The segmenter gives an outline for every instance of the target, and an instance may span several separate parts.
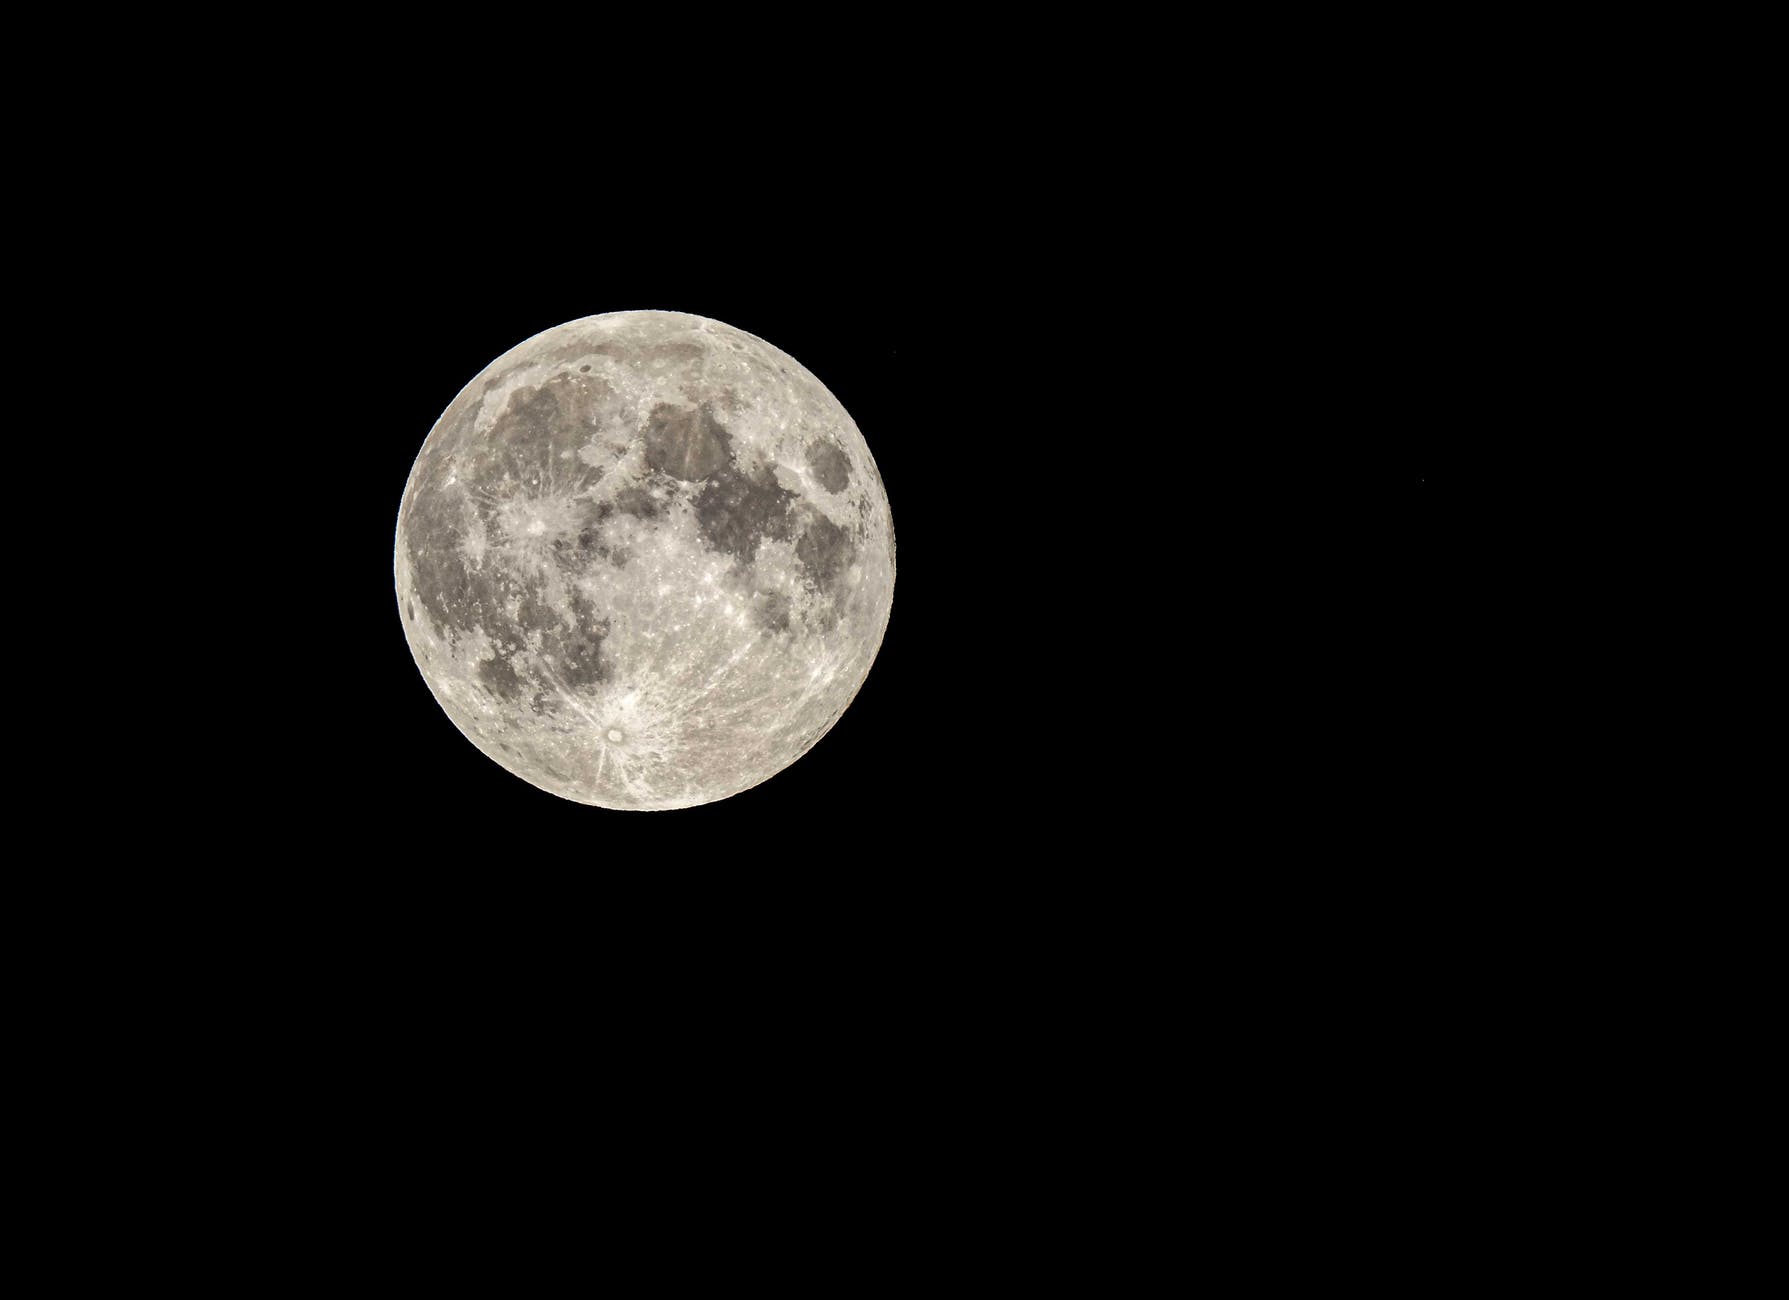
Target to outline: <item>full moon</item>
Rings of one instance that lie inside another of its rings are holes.
[[[411,471],[398,512],[394,572],[399,614],[412,655],[429,689],[458,729],[487,757],[534,786],[579,803],[617,809],[675,809],[713,802],[749,789],[788,767],[831,728],[858,693],[881,644],[892,607],[896,549],[887,495],[866,441],[845,409],[808,370],[767,342],[715,320],[679,313],[634,310],[579,319],[539,333],[492,362],[457,395],[429,433]]]

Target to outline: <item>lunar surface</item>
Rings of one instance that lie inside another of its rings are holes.
[[[643,310],[583,318],[540,333],[497,359],[460,392],[430,432],[408,479],[398,515],[394,571],[401,624],[424,680],[452,721],[486,756],[533,785],[579,803],[619,809],[677,809],[723,799],[760,783],[795,761],[831,728],[861,688],[888,626],[895,573],[894,537],[886,492],[863,436],[833,394],[793,359],[757,337],[704,317]]]

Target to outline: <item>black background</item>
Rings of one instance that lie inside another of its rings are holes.
[[[1110,912],[1147,926],[1153,900],[1185,887],[1188,861],[1347,837],[1353,820],[1422,801],[1402,728],[1431,685],[1450,515],[1429,505],[1450,480],[1437,425],[1475,436],[1483,356],[1462,340],[1460,303],[1480,299],[1457,230],[1390,200],[1403,178],[1369,166],[1291,182],[1239,131],[1188,139],[1095,128],[1053,98],[1019,124],[1002,113],[838,130],[815,105],[722,149],[683,157],[650,122],[628,128],[655,151],[616,155],[611,141],[455,142],[445,131],[339,125],[272,187],[248,191],[228,213],[241,309],[225,316],[253,358],[254,422],[229,436],[251,446],[257,490],[242,520],[265,544],[216,576],[251,653],[228,703],[241,708],[252,759],[213,779],[229,810],[200,825],[226,853],[296,855],[389,924],[411,906],[467,922],[480,907],[546,929],[603,916],[653,928],[685,910],[821,928],[847,945],[866,923],[989,926],[998,918]],[[662,814],[589,809],[536,790],[478,753],[435,704],[402,638],[391,574],[396,511],[413,458],[445,405],[491,360],[533,334],[579,316],[645,307],[708,315],[763,337],[816,373],[858,422],[888,486],[899,570],[888,636],[858,699],[807,756],[758,787],[716,804]],[[1367,802],[1346,803],[1339,788],[1376,770],[1391,774]],[[1199,888],[1253,887],[1250,874],[1221,873]]]
[[[909,871],[961,854],[981,855],[990,870],[1037,847],[1036,827],[1016,833],[1052,799],[1027,785],[1041,761],[1038,734],[1057,728],[1060,772],[1086,771],[1068,688],[1095,591],[1082,585],[1087,549],[1070,545],[1086,475],[1058,459],[1078,430],[1092,447],[1110,436],[1075,417],[1087,394],[1060,373],[1072,350],[1035,350],[1043,287],[1024,283],[1030,244],[901,227],[898,214],[856,206],[822,217],[708,228],[640,218],[608,223],[595,215],[569,250],[516,223],[438,226],[424,233],[372,223],[316,261],[310,293],[332,302],[308,319],[327,324],[328,436],[357,450],[311,479],[322,534],[295,538],[291,557],[318,606],[331,611],[322,645],[295,644],[286,657],[308,704],[288,719],[304,739],[292,765],[298,799],[360,844],[451,871],[538,874],[566,882],[738,874],[804,882],[855,879],[893,857]],[[403,639],[390,575],[396,508],[414,457],[441,410],[489,361],[532,334],[579,316],[643,307],[708,315],[765,338],[806,365],[852,413],[875,455],[891,501],[898,548],[894,612],[879,657],[855,703],[806,757],[755,789],[709,806],[652,815],[584,807],[539,791],[485,758],[458,733],[429,693]]]
[[[1201,246],[1151,194],[1034,203],[1037,193],[1005,175],[963,171],[935,174],[919,198],[868,185],[721,221],[705,209],[609,212],[590,182],[554,196],[566,220],[543,232],[510,189],[454,211],[419,202],[420,179],[401,177],[333,191],[366,199],[355,218],[263,252],[298,306],[273,335],[304,381],[286,419],[297,460],[273,453],[264,502],[303,617],[269,637],[286,691],[273,747],[283,802],[316,810],[316,820],[268,811],[305,836],[342,832],[381,852],[479,869],[642,871],[648,863],[826,873],[869,858],[973,854],[989,864],[1143,849],[1152,812],[1175,808],[1189,786],[1251,788],[1269,756],[1253,752],[1250,717],[1288,718],[1302,699],[1368,667],[1378,685],[1400,660],[1413,672],[1446,520],[1431,507],[1450,477],[1426,436],[1444,380],[1463,364],[1420,300],[1430,281],[1392,269],[1352,287],[1334,282],[1367,256],[1320,273],[1307,246],[1244,222],[1203,225]],[[538,791],[485,758],[459,735],[428,693],[401,634],[390,572],[396,510],[411,463],[439,412],[489,361],[532,334],[580,316],[645,307],[708,315],[770,340],[819,376],[862,428],[888,489],[898,542],[897,592],[885,644],[856,702],[808,756],[756,789],[712,805],[660,815],[587,808]]]
[[[1467,663],[1460,539],[1484,521],[1481,449],[1538,408],[1514,399],[1535,350],[1497,317],[1528,261],[1486,211],[1483,152],[1427,85],[1407,86],[1306,33],[1335,89],[1287,72],[1285,31],[1262,42],[1257,73],[1224,44],[1111,25],[1107,49],[1075,29],[1044,59],[1011,32],[972,51],[949,29],[922,38],[961,56],[897,58],[886,85],[851,84],[875,41],[792,68],[788,55],[703,82],[663,49],[503,23],[453,27],[451,60],[371,54],[370,86],[414,65],[424,83],[381,110],[356,100],[348,30],[257,119],[234,94],[202,94],[192,123],[154,124],[145,180],[102,208],[169,212],[170,240],[145,215],[122,222],[120,261],[157,267],[156,311],[188,294],[201,262],[229,287],[156,384],[240,381],[242,392],[154,408],[209,425],[160,507],[196,527],[191,547],[147,529],[107,541],[142,550],[148,625],[190,672],[177,686],[114,662],[81,731],[119,739],[102,779],[89,745],[75,777],[155,788],[129,816],[82,811],[125,847],[53,876],[72,902],[61,930],[21,908],[17,928],[52,936],[26,991],[91,980],[96,995],[59,1032],[103,1052],[81,1128],[106,1122],[162,1142],[143,1200],[168,1203],[161,1171],[191,1169],[188,1113],[232,1152],[220,1189],[317,1162],[329,1205],[363,1194],[375,1229],[391,1222],[401,1172],[477,1200],[532,1179],[465,1179],[485,1153],[547,1153],[566,1181],[635,1193],[607,1156],[631,1137],[654,1151],[645,1186],[722,1187],[750,1206],[779,1173],[828,1190],[885,1181],[973,1236],[1013,1180],[1075,1207],[1116,1187],[1148,1202],[1123,1231],[1160,1221],[1162,1172],[1228,1139],[1270,1196],[1309,1191],[1303,1168],[1384,1169],[1381,1133],[1413,1125],[1413,1187],[1460,1163],[1456,1131],[1516,1132],[1507,1102],[1457,1103],[1458,1081],[1486,1078],[1512,969],[1532,960],[1531,917],[1560,915],[1508,865],[1546,858],[1543,845],[1485,849],[1519,782],[1459,762],[1479,738],[1462,708],[1498,667]],[[856,417],[887,483],[900,551],[892,623],[862,694],[825,740],[770,782],[712,806],[656,814],[588,809],[534,790],[477,753],[437,708],[405,648],[390,574],[396,513],[408,468],[439,412],[497,354],[565,319],[632,307],[699,312],[759,334],[809,367]],[[160,159],[196,138],[214,139],[189,186]],[[1497,68],[1480,119],[1502,123],[1509,79]],[[1439,86],[1458,79],[1445,49],[1413,60]],[[442,118],[450,104],[492,126],[483,139]],[[628,66],[651,75],[651,94],[610,84]],[[554,84],[574,92],[562,115],[539,102]],[[1464,789],[1472,815],[1437,816]],[[820,1156],[791,1170],[790,1139]]]
[[[162,256],[171,300],[198,245],[231,284],[205,335],[233,335],[240,361],[186,356],[179,375],[236,382],[176,499],[199,535],[149,553],[160,629],[190,661],[195,688],[136,729],[134,759],[172,788],[113,829],[142,850],[67,880],[73,961],[106,952],[100,1009],[71,1032],[119,1045],[105,1080],[160,1077],[197,1112],[237,1113],[357,1172],[365,1149],[454,1187],[488,1142],[554,1153],[641,1139],[670,1153],[655,1181],[726,1163],[744,1179],[783,1172],[785,1132],[824,1150],[815,1181],[903,1167],[930,1203],[967,1160],[1048,1182],[1094,1152],[1157,1153],[1178,1132],[1234,1128],[1232,1105],[1198,1095],[1211,1074],[1293,1133],[1325,1090],[1315,1126],[1362,1131],[1334,1079],[1370,1071],[1374,1009],[1409,1006],[1389,1034],[1437,1061],[1422,995],[1492,885],[1436,870],[1429,807],[1450,782],[1449,510],[1436,430],[1469,440],[1489,419],[1476,387],[1492,370],[1459,327],[1482,297],[1446,219],[1414,219],[1366,165],[1312,180],[1223,121],[1196,129],[1120,97],[1094,122],[1074,95],[1010,98],[864,132],[845,86],[782,117],[751,103],[725,140],[594,102],[575,132],[531,109],[493,141],[457,140],[418,98],[402,118],[350,116],[295,133],[295,155],[189,217],[179,256]],[[644,813],[587,808],[536,790],[478,753],[437,706],[405,645],[391,576],[396,515],[410,466],[439,413],[492,359],[539,331],[590,314],[647,307],[708,315],[767,339],[811,370],[855,417],[886,481],[899,550],[892,621],[861,695],[810,753],[756,788],[698,809]],[[196,625],[160,615],[160,592],[178,585],[196,605]]]

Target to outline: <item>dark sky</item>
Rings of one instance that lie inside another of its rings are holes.
[[[324,185],[292,187],[293,205],[240,252],[252,335],[277,357],[278,442],[262,503],[289,599],[244,615],[267,630],[270,780],[251,785],[256,815],[326,844],[338,835],[394,860],[475,873],[499,864],[555,874],[593,860],[627,875],[672,856],[707,874],[767,861],[815,880],[891,852],[921,871],[954,856],[1004,862],[1153,853],[1144,814],[1176,815],[1257,769],[1234,749],[1250,715],[1287,695],[1275,673],[1304,653],[1335,664],[1374,637],[1420,625],[1441,581],[1462,455],[1487,426],[1486,358],[1457,327],[1426,247],[1351,225],[1315,250],[1284,222],[1257,222],[1252,201],[1231,211],[1082,141],[1072,169],[1049,135],[1017,152],[889,155],[880,168],[841,144],[833,165],[768,172],[749,188],[718,175],[684,186],[610,188],[601,169],[543,164],[448,187],[403,152],[317,161]],[[411,462],[435,419],[463,384],[514,343],[569,318],[637,307],[706,314],[764,337],[814,371],[855,417],[887,482],[899,549],[893,617],[880,657],[855,705],[806,758],[748,794],[679,814],[624,814],[580,807],[533,789],[480,756],[438,709],[407,654],[390,585],[394,514]]]

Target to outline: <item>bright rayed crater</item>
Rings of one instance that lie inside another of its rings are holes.
[[[395,578],[401,624],[426,683],[454,723],[488,757],[531,784],[576,802],[618,809],[671,809],[720,800],[760,783],[799,758],[835,723],[862,686],[889,622],[895,571],[894,538],[886,493],[864,438],[836,398],[796,361],[758,338],[704,317],[653,311],[592,316],[540,333],[496,360],[460,392],[429,434],[407,482],[396,527]]]

